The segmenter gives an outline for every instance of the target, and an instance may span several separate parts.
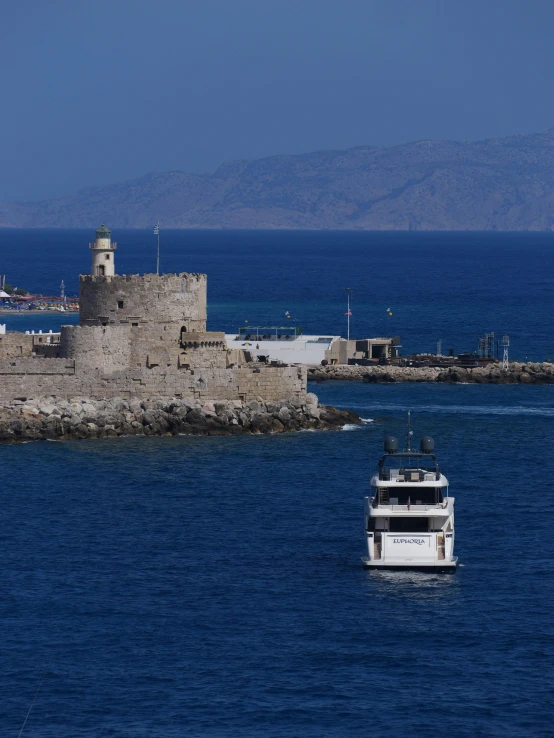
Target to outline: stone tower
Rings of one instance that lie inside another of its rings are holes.
[[[95,231],[96,241],[88,244],[92,252],[92,261],[91,276],[114,276],[115,272],[114,258],[114,254],[117,244],[111,242],[111,231],[103,224]]]
[[[111,242],[111,231],[103,224],[95,231],[96,241],[89,244],[92,254],[92,275],[80,275],[80,326],[127,326],[141,329],[140,334],[148,334],[152,340],[163,342],[170,337],[177,344],[183,333],[204,333],[206,329],[206,302],[207,282],[206,275],[185,273],[158,275],[151,274],[137,275],[119,275],[115,273],[114,254],[117,244]]]

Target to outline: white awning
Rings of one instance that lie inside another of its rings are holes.
[[[1,290],[0,291],[0,298],[5,298],[10,297],[7,293]]]

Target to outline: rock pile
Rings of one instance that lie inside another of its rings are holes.
[[[507,371],[503,370],[500,364],[493,364],[483,367],[466,368],[452,367],[447,369],[430,367],[374,366],[339,365],[333,366],[308,366],[308,379],[314,381],[338,380],[361,381],[368,383],[430,382],[453,383],[527,384],[554,384],[554,364],[549,362],[537,363],[523,363],[511,362]]]
[[[49,398],[42,400],[20,399],[0,407],[0,443],[35,440],[59,440],[114,437],[124,435],[160,435],[193,434],[216,435],[250,433],[277,433],[307,429],[336,429],[348,424],[361,422],[357,414],[327,406],[318,406],[317,396],[309,393],[306,402],[291,400],[264,403],[261,399],[245,403],[237,401],[199,403],[194,399],[144,400],[118,398],[96,401],[83,398],[64,400]]]
[[[554,384],[554,364],[549,362],[537,363],[520,363],[512,362],[507,370],[502,370],[501,365],[495,364],[484,367],[478,367],[469,369],[453,368],[440,372],[435,381],[446,383],[479,383],[502,384]]]

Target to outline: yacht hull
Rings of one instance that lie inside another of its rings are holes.
[[[457,557],[449,561],[412,562],[405,561],[389,562],[386,563],[378,560],[371,560],[366,557],[362,557],[363,566],[370,569],[407,570],[432,571],[437,572],[448,572],[452,573],[456,571],[457,563]]]

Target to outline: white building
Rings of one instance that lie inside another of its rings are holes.
[[[316,335],[305,335],[290,327],[265,327],[256,326],[241,328],[238,334],[225,334],[227,348],[238,349],[250,352],[254,357],[263,357],[270,361],[280,361],[291,364],[320,364],[325,360],[330,364],[371,363],[382,358],[390,359],[398,356],[399,338],[380,338],[357,340],[347,340],[340,336]]]

